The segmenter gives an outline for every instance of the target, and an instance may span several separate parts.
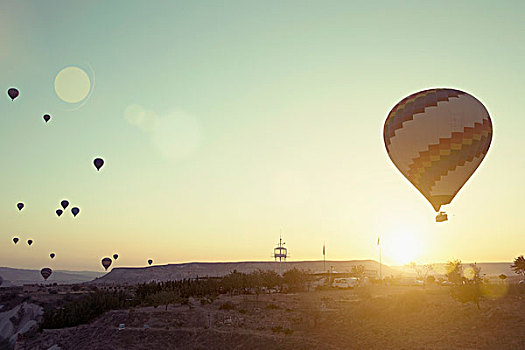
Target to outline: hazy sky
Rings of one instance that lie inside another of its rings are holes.
[[[455,257],[467,261],[509,261],[523,252],[525,225],[522,211],[525,166],[523,128],[525,37],[524,2],[480,1],[474,3],[405,1],[363,2],[341,1],[243,1],[3,1],[0,5],[0,88],[19,87],[21,96],[12,103],[5,93],[0,100],[0,146],[2,158],[0,177],[0,265],[26,268],[101,269],[100,259],[118,252],[117,266],[142,266],[151,257],[157,264],[196,261],[269,260],[281,229],[293,260],[322,259],[322,244],[326,241],[327,259],[377,259],[377,236],[381,234],[384,244],[383,263],[438,262]],[[383,123],[390,109],[406,95],[429,87],[454,87],[476,96],[488,109],[495,129],[492,145],[482,165],[446,209],[450,221],[437,225],[431,205],[394,167],[385,150],[382,135]],[[83,102],[70,104],[58,98],[54,85],[56,75],[67,66],[81,67],[90,78],[91,92]],[[63,198],[82,209],[75,219],[68,210],[60,219],[54,212]],[[100,155],[107,163],[99,174],[91,162]],[[41,118],[46,112],[53,117],[47,125]],[[20,213],[15,206],[19,200],[27,205]],[[24,241],[15,246],[10,239],[16,235]],[[52,262],[47,255],[53,250],[58,255]],[[30,237],[36,242],[29,248],[25,242]]]

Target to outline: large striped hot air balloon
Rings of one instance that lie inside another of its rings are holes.
[[[46,280],[50,277],[52,273],[52,269],[48,268],[45,268],[41,269],[41,274],[44,279],[45,280]]]
[[[442,206],[450,203],[461,188],[479,166],[487,152],[492,138],[492,124],[489,114],[483,104],[474,97],[462,91],[444,88],[426,90],[410,95],[395,105],[388,115],[384,127],[384,140],[388,155],[399,170],[425,197],[437,212]]]

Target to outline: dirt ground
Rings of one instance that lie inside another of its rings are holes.
[[[222,295],[211,304],[202,305],[199,300],[192,300],[191,306],[169,306],[167,311],[162,307],[146,307],[108,312],[88,325],[58,330],[46,330],[33,339],[25,339],[19,343],[19,349],[47,349],[56,343],[63,349],[266,349],[278,347],[282,349],[525,349],[525,296],[516,295],[494,296],[482,302],[480,311],[472,303],[462,304],[451,298],[449,287],[379,287],[350,290],[332,290],[293,294],[274,294],[238,296],[233,297]],[[118,324],[125,324],[125,329],[119,330]],[[234,309],[225,310],[230,303]]]

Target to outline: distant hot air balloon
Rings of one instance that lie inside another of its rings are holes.
[[[80,211],[81,210],[77,207],[73,207],[71,210],[72,213],[75,218],[79,213]]]
[[[117,260],[119,256],[117,255],[119,254],[114,254],[113,256],[114,260]]]
[[[18,97],[19,93],[18,89],[14,88],[12,88],[8,89],[8,93],[7,91],[9,97],[13,100]]]
[[[18,204],[17,202],[17,207],[19,210],[20,212],[24,207],[24,203],[20,202]]]
[[[27,242],[28,245],[31,246],[33,242],[33,240],[29,239]]]
[[[67,200],[62,200],[61,203],[61,205],[64,210],[68,207],[69,203]]]
[[[51,276],[52,272],[53,272],[51,268],[42,268],[41,270],[41,274],[44,279],[45,280],[46,280]]]
[[[57,216],[61,217],[60,216],[62,215],[63,211],[64,210],[58,209],[56,211]]]
[[[50,258],[53,259],[54,259],[55,255],[55,253],[50,253]]]
[[[384,126],[384,140],[388,155],[399,170],[426,198],[437,212],[442,206],[450,203],[461,188],[479,166],[487,152],[492,138],[492,124],[489,114],[481,102],[467,93],[455,89],[438,88],[423,91],[410,95],[398,103],[389,113]],[[445,221],[446,219],[437,220],[445,213],[440,213],[435,221]]]
[[[51,116],[49,114],[45,114],[44,116],[43,114],[43,119],[44,119],[46,123],[51,119]]]
[[[18,237],[14,237],[13,240],[14,244],[17,244],[19,240],[19,238]]]
[[[106,271],[107,271],[107,270],[110,266],[112,263],[112,262],[111,258],[107,257],[106,257],[104,258],[103,258],[101,262]]]
[[[100,169],[104,164],[104,160],[101,158],[95,158],[93,162],[93,163],[96,168],[98,172]]]
[[[148,263],[150,266],[153,262],[153,260],[151,259],[150,260],[149,258]]]

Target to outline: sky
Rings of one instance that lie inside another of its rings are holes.
[[[12,102],[6,94],[0,100],[0,145],[3,166],[0,175],[0,266],[78,270],[101,270],[100,259],[118,252],[117,266],[144,266],[150,257],[157,264],[199,261],[268,261],[281,232],[292,260],[321,260],[324,242],[328,260],[378,259],[377,237],[381,235],[383,263],[393,264],[442,262],[454,258],[466,261],[510,261],[523,252],[525,224],[521,216],[525,159],[519,152],[525,147],[523,111],[525,47],[521,43],[525,33],[524,2],[388,1],[362,2],[340,1],[50,1],[4,1],[0,5],[0,88],[18,87],[21,95]],[[382,132],[387,114],[398,101],[414,92],[438,86],[464,90],[479,99],[491,114],[494,132],[491,146],[482,164],[447,208],[449,222],[436,224],[431,204],[397,171],[386,153]],[[54,213],[64,198],[82,210],[76,218],[68,211],[58,218]],[[79,79],[57,78],[64,69],[80,69],[85,75]],[[99,173],[92,164],[94,157],[103,157],[106,163]],[[27,206],[20,212],[15,205],[21,200]],[[46,125],[41,116],[46,113],[53,117]],[[14,235],[22,240],[15,246],[12,241]],[[36,242],[30,247],[24,242],[30,238]]]

